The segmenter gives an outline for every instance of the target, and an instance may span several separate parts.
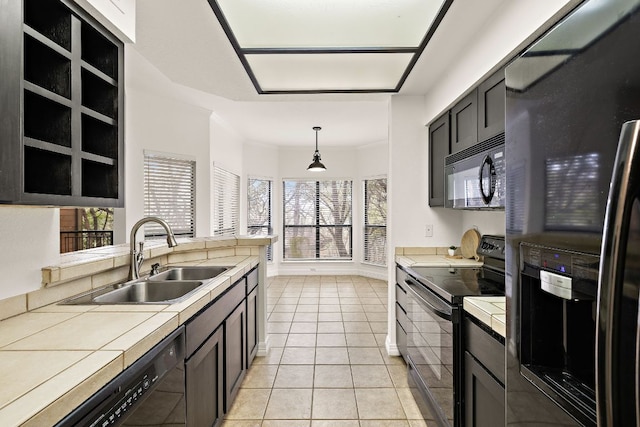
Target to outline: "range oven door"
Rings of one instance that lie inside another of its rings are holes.
[[[458,419],[459,405],[458,387],[454,386],[459,379],[454,365],[460,363],[456,350],[460,345],[453,345],[459,338],[459,308],[448,304],[416,281],[410,278],[406,280],[408,292],[408,329],[407,333],[408,377],[411,388],[419,408],[429,425],[448,426],[455,426]]]

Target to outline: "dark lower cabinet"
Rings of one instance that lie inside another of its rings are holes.
[[[247,334],[246,338],[247,346],[247,368],[250,366],[257,353],[258,349],[258,298],[259,287],[258,286],[258,270],[254,268],[247,276],[246,282],[247,296],[246,300],[247,312]]]
[[[186,323],[185,345],[186,349],[185,369],[186,373],[186,395],[187,421],[189,426],[213,427],[220,424],[224,415],[230,408],[236,396],[249,365],[249,356],[253,358],[258,349],[257,319],[258,272],[257,267],[244,277],[237,281],[215,300],[202,309]]]
[[[396,300],[395,306],[396,320],[396,343],[401,356],[406,360],[407,358],[407,342],[408,322],[407,314],[408,306],[406,285],[405,280],[409,276],[399,268],[396,268],[396,284],[395,288]]]
[[[465,352],[465,369],[466,373],[465,396],[465,426],[484,427],[505,426],[505,407],[504,403],[505,395],[505,391],[504,386],[495,379],[469,352]]]
[[[251,366],[251,364],[258,350],[258,345],[257,304],[258,289],[256,286],[247,296],[246,302],[247,308],[247,367]]]
[[[245,304],[240,304],[236,308],[225,321],[225,336],[224,341],[225,363],[225,410],[228,411],[239,389],[247,368],[245,359],[246,339],[246,309]]]
[[[473,321],[467,315],[465,323],[464,386],[464,427],[492,427],[505,425],[505,389],[504,385],[505,363],[504,341],[496,334]]]
[[[223,343],[224,329],[221,325],[191,357],[185,364],[186,372],[187,426],[214,426],[221,420],[224,414],[224,364]]]

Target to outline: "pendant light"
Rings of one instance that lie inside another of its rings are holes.
[[[320,154],[318,150],[318,132],[322,128],[317,126],[312,128],[316,133],[316,144],[315,151],[313,157],[313,162],[308,166],[307,170],[317,172],[326,170],[326,167],[320,162],[321,158]]]

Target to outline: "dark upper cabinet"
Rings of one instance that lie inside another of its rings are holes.
[[[451,153],[455,153],[472,146],[478,142],[478,121],[477,98],[477,90],[475,89],[467,95],[451,108]]]
[[[444,206],[444,160],[446,156],[450,154],[450,118],[448,110],[447,112],[432,122],[429,126],[429,206],[433,207]]]
[[[71,2],[63,0],[0,1],[0,73],[3,79],[0,93],[0,203],[46,205],[120,207],[124,205],[123,120],[123,44],[96,21]]]
[[[505,89],[504,69],[499,70],[479,85],[477,90],[478,104],[478,141],[481,142],[505,131],[505,98],[506,94]]]
[[[504,67],[481,83],[448,110],[429,124],[429,206],[433,207],[444,206],[445,195],[444,182],[444,160],[447,155],[456,153],[504,132],[505,128],[505,96]]]

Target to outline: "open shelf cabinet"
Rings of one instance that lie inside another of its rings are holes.
[[[121,207],[124,203],[123,122],[123,44],[70,0],[26,0],[18,1],[0,0],[0,49],[3,53],[0,70],[4,80],[0,90],[0,203],[71,206]]]

